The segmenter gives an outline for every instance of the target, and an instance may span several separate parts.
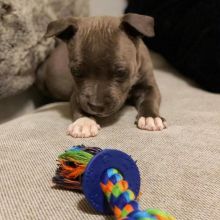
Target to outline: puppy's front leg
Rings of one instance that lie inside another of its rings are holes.
[[[70,135],[75,138],[84,138],[93,137],[97,135],[100,128],[100,126],[96,121],[94,118],[86,116],[79,108],[75,100],[74,95],[72,95],[70,102],[73,119],[73,123],[70,124],[67,129],[67,134]]]
[[[149,84],[146,79],[146,81],[143,81],[135,86],[133,92],[133,100],[138,112],[137,119],[137,124],[138,128],[145,130],[153,131],[157,131],[165,129],[167,126],[166,120],[160,116],[159,112],[160,102],[161,99],[159,90],[155,81],[153,79],[153,83]]]

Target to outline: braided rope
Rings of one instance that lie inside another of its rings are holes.
[[[147,209],[146,211],[142,211],[139,209],[139,205],[135,198],[135,194],[129,188],[128,182],[122,178],[123,177],[118,170],[111,168],[106,171],[103,176],[102,180],[100,184],[102,190],[105,195],[114,214],[117,220],[175,220],[175,218],[163,211],[156,209]],[[67,189],[82,190],[82,178],[88,164],[93,157],[95,155],[102,151],[100,148],[92,147],[86,147],[82,145],[78,146],[74,146],[58,157],[58,168],[54,177],[53,182],[57,184],[57,186]]]
[[[95,147],[86,147],[83,145],[77,145],[79,146],[74,146],[67,150],[63,153],[58,156],[58,169],[56,170],[56,174],[53,178],[53,182],[58,186],[62,188],[73,190],[82,190],[82,176],[84,173],[88,163],[93,157],[95,155],[102,151],[102,149]]]
[[[124,180],[122,175],[121,175],[117,169],[111,168],[106,171],[104,175],[100,184],[101,187],[111,207],[117,220],[175,220],[175,218],[166,212],[156,209],[147,209],[146,211],[142,211],[139,209],[139,205],[137,201],[134,199],[136,199],[134,194],[129,188],[128,182]]]

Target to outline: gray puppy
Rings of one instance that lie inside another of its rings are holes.
[[[150,37],[154,37],[154,20],[152,17],[135,14],[127,14],[121,17],[110,17],[106,16],[102,17],[80,18],[71,17],[54,21],[49,24],[47,30],[46,37],[50,37],[54,36],[62,40],[43,64],[38,71],[38,86],[51,97],[60,100],[71,100],[73,123],[68,126],[68,134],[74,137],[87,137],[96,136],[100,127],[96,120],[97,117],[107,117],[118,111],[127,101],[135,106],[138,112],[137,119],[137,124],[138,128],[146,130],[157,131],[166,128],[166,121],[159,115],[160,93],[153,74],[153,65],[148,51],[141,38],[143,36]]]

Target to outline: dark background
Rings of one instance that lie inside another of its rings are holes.
[[[152,39],[145,39],[146,44],[152,49],[160,53],[183,74],[197,82],[199,86],[209,91],[220,93],[220,45],[219,41],[220,37],[220,4],[218,0],[146,0],[128,0],[128,6],[125,12],[131,12],[153,16],[155,19],[155,25],[156,37]]]

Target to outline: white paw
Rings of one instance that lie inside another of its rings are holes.
[[[137,124],[139,128],[143,130],[154,131],[160,131],[166,128],[167,128],[167,124],[165,120],[164,122],[160,117],[152,118],[154,117],[140,117]]]
[[[77,120],[68,126],[67,130],[67,134],[70,135],[75,138],[84,138],[93,137],[97,135],[98,133],[99,128],[100,130],[100,125],[96,123],[96,121],[90,118],[87,117],[83,117],[78,119]]]

